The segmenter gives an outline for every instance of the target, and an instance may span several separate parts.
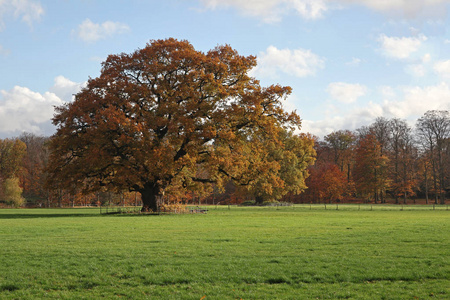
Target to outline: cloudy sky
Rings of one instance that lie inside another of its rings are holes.
[[[144,47],[149,40],[172,37],[189,40],[197,50],[206,51],[220,44],[229,44],[241,54],[258,56],[258,65],[251,73],[265,85],[276,83],[292,86],[293,92],[285,104],[287,110],[297,110],[303,121],[303,130],[322,137],[334,130],[353,129],[369,124],[378,116],[401,118],[413,122],[426,111],[433,109],[450,110],[450,0],[172,0],[108,0],[0,0],[0,138],[17,136],[23,131],[50,136],[55,131],[50,122],[54,107],[71,100],[87,79],[99,75],[100,63],[110,54],[129,52]]]

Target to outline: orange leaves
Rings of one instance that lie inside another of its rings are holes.
[[[308,176],[307,167],[315,162],[314,141],[305,135],[295,135],[291,132],[284,131],[279,129],[274,136],[256,135],[251,142],[251,156],[247,158],[250,182],[248,186],[248,191],[261,201],[277,200],[288,193],[297,194],[303,191],[306,187],[305,180]]]
[[[1,140],[0,138],[0,199],[4,200],[9,203],[19,206],[23,204],[22,189],[19,185],[19,178],[22,174],[23,159],[26,154],[26,145],[18,139],[7,139]]]
[[[377,193],[387,188],[389,184],[387,169],[388,158],[381,153],[381,146],[373,134],[368,134],[360,139],[356,149],[354,176],[357,190],[362,194],[370,197],[372,193]]]
[[[0,138],[0,178],[6,179],[7,178],[18,176],[22,165],[22,160],[26,152],[26,146],[23,142],[18,139],[7,139],[1,140]]]
[[[347,185],[348,185],[346,177],[339,169],[337,165],[333,164],[323,164],[311,169],[311,175],[308,187],[316,192],[319,198],[328,201],[337,200],[341,200],[344,195],[347,191]]]
[[[280,177],[277,171],[288,166],[279,162],[280,156],[299,171],[292,176],[299,183],[307,176],[304,170],[313,160],[303,158],[311,156],[312,147],[300,143],[302,151],[301,158],[297,157],[297,150],[283,148],[283,143],[278,135],[282,128],[299,128],[301,119],[294,113],[286,114],[281,103],[291,91],[290,87],[275,85],[264,88],[247,73],[257,64],[254,56],[242,56],[228,45],[215,47],[206,54],[197,50],[187,41],[172,39],[153,40],[144,48],[129,54],[110,55],[102,65],[101,76],[89,80],[86,88],[76,95],[76,100],[69,105],[58,108],[54,121],[57,131],[51,143],[50,171],[52,180],[67,178],[62,185],[80,185],[85,191],[94,190],[106,185],[118,190],[126,188],[139,191],[152,199],[151,193],[163,191],[171,185],[196,188],[194,182],[224,182],[227,177],[247,184],[266,175],[267,181],[261,184],[268,193],[273,193],[274,188],[284,188],[289,180]],[[277,152],[290,152],[285,157]]]

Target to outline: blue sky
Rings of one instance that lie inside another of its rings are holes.
[[[92,0],[0,0],[0,138],[17,136],[24,131],[42,135],[52,135],[55,129],[51,124],[54,106],[72,100],[73,94],[77,93],[89,77],[98,77],[101,63],[109,54],[134,51],[153,39],[175,38],[189,40],[197,50],[207,51],[219,44],[229,44],[241,54],[258,56],[258,65],[251,73],[264,85],[277,84],[292,86],[293,92],[284,105],[287,110],[297,110],[303,121],[303,131],[322,137],[334,130],[353,129],[370,124],[377,116],[402,118],[413,124],[425,111],[433,109],[450,110],[450,30],[449,18],[450,0],[194,0],[175,0],[155,1],[133,0],[120,1]]]

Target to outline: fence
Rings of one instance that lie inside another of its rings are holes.
[[[449,210],[449,205],[408,205],[400,204],[396,205],[376,204],[296,204],[294,208],[299,208],[313,210],[313,209],[334,210],[355,210],[362,211],[360,210],[369,211],[401,211],[430,210]]]
[[[427,211],[425,210],[434,211],[450,211],[450,204],[441,205],[437,204],[423,205],[413,204],[409,205],[401,204],[335,204],[293,204],[289,206],[283,205],[257,206],[224,205],[210,205],[204,207],[210,210],[221,210],[244,209],[250,209],[255,208],[271,210],[335,210],[358,211]]]
[[[269,210],[282,210],[286,211],[293,210],[332,210],[355,211],[434,211],[450,211],[450,205],[439,205],[435,204],[429,205],[405,205],[397,204],[399,205],[389,204],[305,204],[279,205],[274,204],[269,206],[251,206],[229,205],[213,205],[189,206],[182,212],[185,213],[187,212],[192,213],[200,212],[205,213],[209,211],[226,210],[264,209]],[[118,206],[100,206],[100,214],[140,213],[142,207],[134,206],[130,207]],[[157,213],[177,213],[174,211],[168,211],[162,210]]]

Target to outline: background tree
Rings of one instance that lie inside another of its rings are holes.
[[[306,189],[305,179],[309,176],[308,167],[313,164],[315,160],[314,137],[305,134],[295,135],[282,129],[278,134],[278,139],[272,137],[266,137],[262,144],[251,142],[252,147],[258,148],[263,147],[267,151],[259,151],[255,149],[249,159],[250,163],[248,171],[254,179],[246,187],[249,192],[255,196],[256,203],[260,204],[266,201],[271,201],[278,200],[287,194],[297,195]],[[257,161],[255,161],[255,152],[260,154]]]
[[[22,206],[24,204],[25,200],[22,196],[22,191],[24,190],[20,187],[19,182],[19,178],[17,177],[10,177],[5,180],[3,184],[3,197],[6,204],[15,206],[16,207]]]
[[[377,117],[373,123],[369,127],[370,134],[374,135],[379,144],[380,150],[380,155],[387,155],[388,148],[391,135],[391,122],[387,119],[383,117]],[[378,196],[377,196],[382,203],[386,203],[384,196],[386,191],[381,191]]]
[[[391,135],[391,125],[392,127],[391,121],[383,117],[379,117],[375,119],[375,120],[369,127],[370,133],[374,135],[378,142],[380,147],[380,151],[382,155],[384,155],[386,150],[387,150],[389,142]]]
[[[48,137],[40,136],[30,133],[24,133],[19,136],[19,138],[26,146],[26,153],[23,159],[23,171],[20,177],[24,197],[30,202],[39,205],[46,203],[48,196],[48,192],[44,187],[46,176],[44,170],[47,164],[49,155],[48,148],[46,144],[49,139]]]
[[[447,111],[428,111],[416,123],[418,138],[421,142],[423,154],[430,158],[432,175],[435,194],[435,203],[437,204],[439,198],[442,205],[445,203],[445,189],[447,186],[446,180],[448,171],[445,167],[446,163],[445,149],[450,137],[450,113]]]
[[[406,203],[407,197],[415,194],[416,186],[416,173],[417,160],[416,156],[417,152],[413,142],[412,131],[411,127],[406,122],[406,121],[395,118],[389,121],[390,134],[388,141],[388,149],[387,153],[389,158],[391,183],[390,189],[392,194],[395,199],[395,203],[399,204],[399,197],[403,197],[404,203]]]
[[[315,202],[318,200],[319,202],[324,201],[324,202],[341,201],[345,195],[349,192],[349,184],[345,175],[335,163],[320,163],[309,169],[311,174],[307,181],[308,189],[307,194],[310,194],[310,198]]]
[[[229,46],[219,46],[207,53],[197,52],[189,42],[168,39],[152,41],[144,48],[130,54],[110,55],[102,65],[101,75],[88,81],[87,87],[77,94],[74,102],[58,108],[53,122],[58,128],[50,143],[49,182],[61,187],[80,186],[85,193],[95,191],[105,186],[121,191],[127,189],[142,194],[143,209],[157,210],[156,197],[174,181],[184,182],[189,180],[222,185],[229,178],[248,185],[254,179],[241,172],[248,169],[248,152],[250,139],[263,134],[272,135],[276,142],[278,130],[283,127],[288,130],[300,127],[300,118],[294,113],[287,114],[283,109],[281,102],[290,92],[291,88],[275,85],[264,88],[260,86],[258,81],[248,76],[248,72],[257,64],[254,56],[243,57]],[[207,177],[196,177],[199,164],[206,171]],[[263,148],[254,151],[264,152]]]
[[[17,177],[22,167],[22,162],[23,158],[26,153],[26,145],[21,141],[17,139],[7,139],[1,140],[0,138],[0,178],[6,179],[12,177]]]
[[[360,195],[366,197],[370,200],[373,195],[376,204],[380,198],[380,194],[384,192],[389,185],[389,181],[387,171],[388,158],[384,155],[382,155],[381,146],[374,134],[368,134],[368,135],[359,139],[356,150],[354,178],[356,188]]]
[[[347,181],[350,182],[351,176],[351,169],[353,161],[353,156],[356,139],[355,135],[351,131],[347,130],[340,130],[331,133],[324,137],[324,139],[334,154],[334,162],[339,168],[342,173],[347,174]]]
[[[19,185],[19,180],[18,178],[22,169],[22,161],[26,151],[26,145],[18,139],[7,139],[1,140],[0,138],[0,199],[15,205],[23,205],[23,200],[21,197],[22,190]]]

